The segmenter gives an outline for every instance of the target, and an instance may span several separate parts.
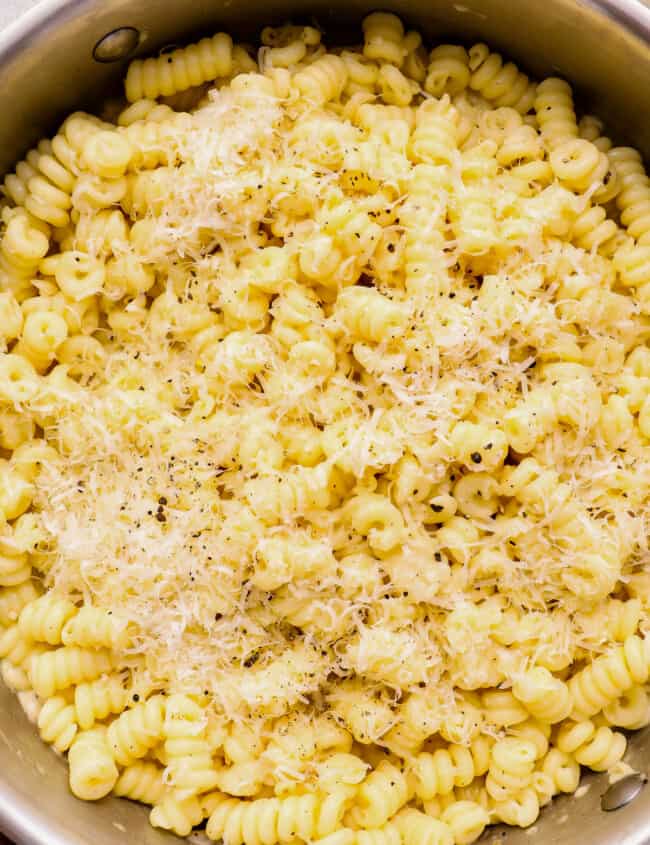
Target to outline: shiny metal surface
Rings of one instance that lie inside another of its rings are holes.
[[[140,42],[140,34],[138,30],[133,27],[121,27],[105,35],[95,46],[93,50],[93,57],[97,62],[104,63],[112,63],[126,59],[134,53]]]
[[[607,812],[619,810],[637,798],[647,781],[647,776],[640,773],[634,773],[628,775],[611,785],[601,797],[601,809]]]
[[[482,39],[503,50],[534,74],[560,73],[573,81],[587,104],[611,121],[613,137],[637,145],[650,157],[650,8],[639,0],[384,0],[299,0],[190,0],[47,0],[0,36],[0,173],[10,167],[42,133],[50,131],[63,114],[77,107],[98,105],[107,88],[123,71],[123,63],[109,64],[93,60],[93,49],[103,37],[121,27],[134,27],[140,34],[139,55],[218,27],[253,36],[263,24],[291,19],[317,20],[329,38],[341,41],[364,14],[377,6],[394,10],[433,41],[455,36],[466,41]],[[79,802],[66,791],[66,767],[40,740],[13,697],[0,685],[0,827],[20,845],[111,845],[131,841],[143,845],[161,845],[178,840],[149,828],[146,809],[110,798],[94,804]],[[515,845],[528,845],[535,840],[548,845],[650,845],[650,788],[642,789],[636,798],[614,812],[604,812],[599,805],[609,785],[606,777],[589,776],[583,797],[558,799],[547,809],[531,831],[489,831],[485,840]],[[626,760],[644,773],[650,768],[650,728],[633,737]]]

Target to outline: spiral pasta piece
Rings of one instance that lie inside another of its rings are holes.
[[[64,627],[70,618],[78,611],[74,604],[65,598],[58,598],[48,592],[22,609],[18,622],[18,627],[23,637],[57,646],[62,642],[61,636]]]
[[[619,642],[623,642],[629,637],[636,633],[638,627],[642,616],[642,609],[641,602],[636,598],[630,598],[625,601],[620,601],[615,599],[607,602],[605,609],[606,621],[606,629],[609,636],[614,640]]]
[[[409,151],[415,162],[424,162],[434,164],[450,164],[457,149],[457,134],[458,114],[447,94],[441,100],[429,99],[420,105],[416,113],[416,127],[409,144]]]
[[[256,479],[247,488],[247,497],[254,512],[262,518],[272,522],[280,515],[292,511],[303,511],[310,508],[326,506],[331,500],[334,489],[330,484],[330,478],[336,483],[335,473],[328,467],[322,464],[312,468],[301,468],[281,483],[272,477]]]
[[[419,92],[419,87],[414,83],[397,68],[391,65],[386,64],[381,66],[378,75],[377,84],[382,98],[385,103],[397,107],[405,107],[410,104],[413,98]]]
[[[20,664],[25,660],[30,648],[30,641],[26,639],[22,636],[17,624],[13,624],[0,633],[0,658],[6,658],[11,662],[15,664]]]
[[[407,318],[407,313],[399,304],[392,301],[378,291],[372,289],[353,286],[342,291],[337,298],[336,307],[336,312],[349,332],[361,339],[378,342],[385,340],[398,333],[405,325]]]
[[[438,749],[432,753],[422,752],[413,761],[411,770],[414,781],[415,794],[423,800],[427,801],[439,795],[448,795],[457,787],[467,786],[477,777],[481,776],[487,772],[490,764],[490,741],[485,737],[480,737],[468,747],[453,744],[444,749]]]
[[[518,125],[508,127],[497,139],[499,146],[496,153],[497,161],[504,166],[510,167],[513,173],[525,172],[524,166],[531,163],[542,164],[542,159],[544,155],[544,150],[542,141],[535,128],[523,123]],[[487,115],[492,113],[487,111]]]
[[[604,124],[601,119],[593,115],[584,115],[580,120],[578,124],[579,136],[585,138],[593,143],[603,152],[608,152],[614,144],[610,139],[603,135]]]
[[[350,812],[350,816],[356,824],[364,828],[380,828],[406,803],[410,795],[410,791],[407,779],[399,769],[387,761],[382,761],[373,772],[371,772],[359,787],[354,807]]]
[[[523,740],[512,737],[507,737],[496,742],[492,748],[490,764],[485,783],[488,793],[497,801],[501,802],[510,798],[528,787],[531,781],[537,755],[536,745],[528,740]]]
[[[24,202],[25,207],[33,216],[54,226],[65,226],[69,221],[69,211],[72,205],[72,195],[77,182],[78,173],[84,166],[81,157],[85,145],[92,136],[108,126],[95,117],[80,112],[72,115],[66,120],[51,143],[46,142],[40,144],[33,159],[34,175],[27,181],[27,190]]]
[[[132,61],[128,69],[125,84],[126,99],[131,103],[144,99],[153,100],[162,95],[169,96],[217,78],[229,76],[232,70],[233,56],[233,45],[231,37],[224,33],[218,33],[210,38],[205,38],[197,43],[154,58]]]
[[[494,818],[509,825],[526,828],[533,824],[539,816],[540,808],[539,799],[534,789],[530,787],[521,790],[515,795],[504,801],[495,802],[492,810]]]
[[[69,749],[77,733],[78,727],[75,718],[75,710],[73,706],[69,705],[65,698],[57,696],[46,700],[40,711],[37,724],[42,739],[61,753]]]
[[[580,767],[578,762],[569,754],[557,748],[552,748],[544,758],[542,762],[541,771],[550,778],[553,785],[554,792],[573,793],[577,789],[580,779]]]
[[[624,242],[616,251],[613,257],[613,264],[618,272],[621,283],[627,287],[636,288],[636,297],[643,303],[642,297],[643,291],[648,289],[650,274],[650,246],[640,245],[632,245]]]
[[[454,97],[466,89],[470,80],[469,56],[465,48],[461,46],[444,44],[434,48],[430,53],[424,86],[426,91],[435,97],[441,97],[445,94]]]
[[[349,499],[344,508],[343,516],[351,525],[355,531],[368,538],[368,542],[371,548],[385,552],[397,546],[403,536],[404,528],[403,518],[398,510],[386,497],[376,494],[365,493]]]
[[[107,737],[111,751],[117,763],[123,766],[128,766],[132,764],[139,758],[144,757],[149,750],[159,743],[163,736],[163,728],[165,716],[166,702],[164,696],[156,695],[123,713],[109,725]]]
[[[644,687],[634,686],[614,702],[603,708],[603,715],[609,724],[629,730],[638,730],[646,726],[650,721],[650,700]]]
[[[461,799],[453,802],[441,813],[440,820],[450,828],[455,845],[470,845],[479,838],[490,821],[490,815],[486,808],[474,801]]]
[[[23,666],[17,666],[7,659],[0,661],[0,675],[7,689],[17,693],[26,693],[33,696],[32,689],[28,674]]]
[[[549,156],[549,162],[554,173],[562,183],[571,189],[580,192],[599,185],[605,180],[609,165],[607,157],[588,141],[580,138],[576,138],[560,142],[554,147]]]
[[[75,689],[74,698],[76,717],[80,727],[84,730],[92,728],[95,722],[104,720],[108,715],[121,713],[126,707],[133,694],[126,686],[124,676],[120,674],[111,674],[93,681],[78,684]]]
[[[122,205],[126,213],[134,220],[144,217],[148,214],[159,215],[162,211],[166,199],[170,195],[177,173],[173,167],[164,166],[151,170],[144,170],[128,175],[126,185],[126,193],[122,200]]]
[[[398,828],[392,821],[381,828],[372,830],[361,830],[352,832],[353,838],[350,840],[353,845],[401,845],[402,841],[402,836]],[[346,845],[344,841],[341,845]],[[335,841],[333,845],[338,845]]]
[[[578,216],[572,226],[571,235],[572,241],[577,246],[588,251],[597,250],[606,255],[615,251],[617,244],[617,234],[619,230],[615,221],[608,219],[605,209],[598,205],[594,205]]]
[[[0,658],[6,658],[6,663],[21,669],[21,686],[26,688],[31,686],[31,680],[27,672],[31,662],[37,655],[41,655],[48,651],[48,647],[44,644],[37,644],[30,640],[23,638],[17,625],[13,624],[0,633]]]
[[[636,684],[645,684],[650,673],[650,662],[646,640],[633,635],[626,639],[622,646],[594,659],[590,664],[572,677],[569,681],[569,688],[574,702],[574,712],[583,717],[593,716]]]
[[[7,627],[17,622],[22,611],[25,607],[39,598],[39,593],[35,584],[32,581],[28,580],[12,587],[6,587],[0,588],[0,625]]]
[[[439,170],[424,164],[419,164],[414,168],[410,199],[403,211],[403,217],[410,224],[407,229],[404,253],[405,264],[404,268],[405,284],[409,293],[415,297],[418,303],[426,301],[431,296],[438,296],[447,286],[447,281],[443,273],[437,271],[441,261],[444,241],[437,227],[431,224],[446,215],[447,207],[446,193],[440,183]],[[426,191],[422,190],[425,184],[432,186]],[[425,222],[424,210],[429,221]]]
[[[272,845],[290,843],[296,836],[306,840],[326,837],[339,827],[347,799],[342,802],[341,797],[334,793],[327,797],[311,794],[280,799],[262,799],[251,801],[243,801],[226,797],[214,809],[207,823],[206,832],[211,840],[222,840],[229,845]]]
[[[33,484],[19,472],[15,466],[6,461],[0,464],[0,515],[6,520],[13,520],[23,515],[30,507],[34,492]],[[14,393],[13,402],[17,394],[24,393],[25,387],[29,393],[35,386],[32,381],[35,369],[28,359],[16,352],[4,357],[4,363],[9,365],[4,374],[13,379],[13,383],[3,388]],[[25,554],[0,555],[0,586],[13,586],[27,579],[31,573],[31,565]],[[0,374],[2,371],[2,363],[0,363]],[[12,387],[18,390],[12,391]]]
[[[188,129],[191,122],[189,115],[182,113],[177,113],[170,110],[170,115],[159,116],[155,110],[139,120],[130,122],[119,130],[128,141],[132,151],[129,160],[129,169],[136,171],[154,169],[160,166],[175,166],[179,161],[180,140]]]
[[[105,727],[79,733],[73,743],[68,753],[70,789],[74,795],[84,800],[97,800],[109,794],[114,787],[118,779],[118,770],[109,748],[107,741]]]
[[[620,212],[622,224],[626,227],[628,234],[643,246],[650,246],[650,179],[645,171],[640,154],[634,149],[627,147],[615,147],[609,150],[608,155],[620,183],[620,190],[616,197],[616,204]]]
[[[90,135],[84,143],[81,154],[81,159],[85,168],[100,179],[107,180],[116,180],[124,176],[132,160],[134,151],[129,138],[123,133],[119,133],[112,128],[102,129]]]
[[[320,105],[338,98],[342,92],[347,80],[347,69],[342,59],[334,55],[326,55],[296,73],[294,80],[295,86],[302,95]]]
[[[578,123],[579,137],[590,141],[601,153],[608,154],[613,146],[612,140],[602,134],[604,125],[600,119],[592,115],[584,115]],[[603,185],[596,190],[593,195],[598,202],[603,204],[615,198],[621,188],[621,184],[618,174],[611,158],[607,154],[608,169],[603,181]]]
[[[399,707],[399,724],[390,730],[382,739],[382,744],[401,757],[405,758],[419,751],[425,740],[437,732],[440,726],[440,715],[438,709],[428,701],[426,697],[413,692]]]
[[[92,650],[75,647],[64,647],[33,657],[30,664],[29,672],[32,685],[37,694],[43,698],[50,698],[56,691],[93,679],[110,670],[113,665],[113,657],[108,651],[100,650]]]
[[[195,796],[181,797],[172,793],[163,794],[160,803],[153,807],[149,816],[151,826],[171,831],[182,838],[189,835],[194,827],[200,823],[204,817],[201,805]]]
[[[100,257],[104,258],[126,251],[129,240],[129,225],[123,212],[119,209],[109,209],[100,211],[95,214],[82,214],[77,224],[74,240],[70,245],[72,251],[85,253],[94,258]]]
[[[123,769],[113,789],[113,794],[141,803],[152,805],[159,805],[167,789],[163,777],[163,769],[154,762],[144,761],[137,761]]]
[[[578,137],[578,127],[573,102],[573,96],[571,88],[567,82],[559,78],[549,77],[537,86],[534,105],[537,118],[542,138],[547,148],[552,151],[560,144]]]
[[[285,536],[278,534],[278,536],[266,539],[258,543],[255,555],[257,570],[251,581],[262,589],[272,590],[296,578],[307,577],[318,572],[323,572],[334,562],[331,553],[323,544],[315,543],[309,537]]]
[[[626,600],[609,599],[600,606],[585,614],[581,614],[579,618],[581,630],[591,639],[597,641],[601,639],[604,632],[608,638],[618,643],[622,643],[629,637],[636,633],[643,615],[643,610],[639,598],[630,598]]]
[[[271,45],[263,52],[263,60],[261,60],[261,66],[266,71],[272,70],[278,68],[289,68],[301,62],[306,58],[308,51],[308,46],[304,38],[299,36],[296,32],[295,38],[291,39],[285,38]],[[320,39],[320,32],[318,36]]]
[[[410,808],[401,811],[395,816],[393,823],[401,833],[403,845],[453,845],[454,841],[453,834],[449,826],[440,820],[432,818],[418,810]]]
[[[552,723],[560,722],[569,715],[573,707],[573,700],[568,686],[562,681],[556,678],[546,669],[542,667],[534,667],[523,674],[513,685],[513,694],[526,708],[531,714],[542,721]]]
[[[496,53],[491,53],[487,45],[480,43],[469,49],[469,66],[471,73],[469,87],[478,92],[487,100],[494,103],[498,107],[507,106],[515,109],[522,114],[529,112],[533,106],[535,97],[535,89],[525,74],[521,73],[513,63],[509,62],[504,64],[502,57]]]
[[[405,44],[404,29],[401,20],[394,14],[382,12],[374,12],[364,18],[362,25],[364,34],[364,42],[363,53],[366,58],[388,62],[400,67],[408,51]]]
[[[559,728],[556,741],[558,750],[572,755],[578,763],[596,771],[608,771],[623,758],[626,747],[626,740],[623,734],[616,732],[605,726],[598,727],[590,720],[578,721],[565,721]]]
[[[30,180],[37,175],[35,165],[39,153],[37,149],[32,149],[27,154],[24,160],[20,161],[16,166],[13,173],[8,174],[5,178],[3,184],[3,189],[4,193],[14,205],[20,207],[24,206],[27,195],[27,185]]]
[[[129,642],[129,634],[127,628],[127,622],[111,611],[86,605],[66,622],[61,633],[62,642],[68,646],[81,646],[87,648],[98,648],[121,649],[126,647]]]
[[[163,123],[174,118],[176,112],[173,108],[166,104],[159,102],[155,99],[142,98],[137,100],[126,107],[117,117],[117,126],[127,129],[134,124],[142,122]]]
[[[207,724],[203,708],[187,696],[178,694],[167,698],[163,731],[167,761],[165,775],[171,785],[183,796],[206,792],[218,786],[219,777],[212,760],[212,753],[206,737]]]
[[[359,837],[361,832],[354,831],[348,828],[343,828],[334,833],[321,839],[315,840],[313,845],[356,845],[361,841]],[[393,828],[394,834],[396,838],[391,838],[387,832],[386,837],[382,838],[384,831],[373,831],[368,833],[377,834],[375,838],[364,839],[363,842],[367,845],[397,845],[401,841],[399,832]]]
[[[2,340],[5,345],[11,340],[15,339],[20,335],[24,321],[23,314],[15,294],[21,297],[21,291],[10,290],[8,289],[0,294],[0,309],[3,319]],[[7,288],[13,288],[14,284],[3,273],[4,280]],[[23,279],[18,279],[18,288],[23,287]]]
[[[462,203],[456,210],[456,218],[454,226],[457,233],[459,247],[462,252],[468,255],[478,256],[486,253],[497,244],[499,238],[492,198],[483,188],[476,186],[471,186],[466,189]]]
[[[16,354],[20,354],[32,363],[38,372],[44,372],[52,363],[55,359],[58,348],[67,339],[68,327],[63,317],[55,313],[44,311],[27,314],[23,327],[22,335],[18,343],[14,348]]]
[[[14,285],[18,283],[28,284],[36,273],[41,260],[47,253],[49,249],[49,229],[41,224],[35,218],[21,210],[15,210],[10,216],[0,242],[0,271],[8,277]]]

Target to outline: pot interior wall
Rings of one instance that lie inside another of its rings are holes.
[[[319,23],[329,41],[359,40],[359,20],[378,4],[372,0],[347,0],[337,5],[321,0],[275,0],[239,2],[232,0],[149,0],[145,4],[126,0],[48,0],[19,23],[24,37],[16,39],[11,33],[0,35],[0,64],[2,83],[0,90],[0,174],[10,168],[34,141],[55,129],[59,118],[80,105],[98,108],[108,87],[123,76],[125,64],[101,65],[92,59],[93,47],[102,36],[119,26],[133,26],[141,32],[140,54],[150,53],[161,47],[222,28],[244,36],[255,37],[262,25],[291,19]],[[454,38],[470,43],[481,39],[500,49],[533,75],[563,74],[576,85],[584,104],[610,120],[617,140],[631,143],[650,154],[650,8],[636,0],[607,0],[607,15],[584,0],[517,0],[394,0],[378,5],[391,8],[433,42]]]

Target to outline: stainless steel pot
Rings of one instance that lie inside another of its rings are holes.
[[[562,74],[575,83],[586,104],[611,121],[611,134],[640,148],[650,157],[650,6],[637,0],[387,0],[348,0],[334,5],[331,0],[251,0],[245,3],[220,0],[46,0],[0,37],[0,174],[6,170],[64,114],[82,105],[89,108],[124,70],[124,62],[102,63],[94,59],[94,49],[104,36],[120,27],[133,27],[137,32],[137,55],[219,28],[253,36],[263,24],[295,17],[319,21],[331,39],[342,39],[373,7],[389,7],[434,41],[449,37],[489,41],[536,75]],[[67,767],[41,740],[24,716],[16,699],[0,686],[0,827],[20,845],[107,845],[131,841],[144,845],[160,845],[175,839],[149,827],[145,809],[114,798],[93,805],[77,801],[67,792]],[[650,845],[650,785],[632,801],[611,813],[601,810],[601,796],[608,787],[607,777],[590,776],[584,797],[554,800],[532,831],[544,845]],[[650,731],[633,736],[627,760],[642,771],[650,769]],[[509,845],[531,843],[530,832],[512,830],[495,834]]]

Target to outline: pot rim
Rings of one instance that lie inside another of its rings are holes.
[[[37,6],[22,15],[0,33],[0,65],[9,60],[13,54],[21,50],[34,35],[57,27],[60,21],[77,14],[82,14],[86,9],[90,14],[97,0],[40,0]],[[609,19],[631,32],[650,45],[650,5],[642,0],[576,0],[576,2]]]

